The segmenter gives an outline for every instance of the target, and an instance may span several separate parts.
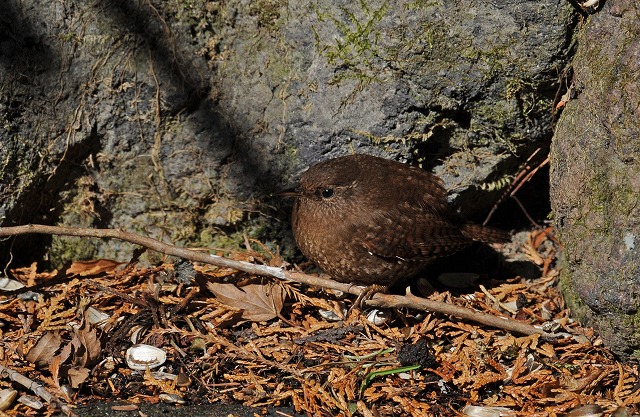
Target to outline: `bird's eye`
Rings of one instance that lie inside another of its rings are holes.
[[[328,189],[323,189],[321,192],[321,196],[326,199],[331,198],[334,194],[334,190],[331,188],[326,188]]]

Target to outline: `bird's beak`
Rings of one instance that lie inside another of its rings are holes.
[[[275,196],[282,197],[301,197],[302,195],[301,191],[300,191],[299,187],[293,187],[291,188],[285,189],[278,192],[274,194]]]

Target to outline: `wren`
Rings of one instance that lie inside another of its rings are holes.
[[[295,197],[292,215],[292,226],[296,242],[303,254],[337,281],[365,285],[388,287],[400,280],[416,275],[435,260],[452,254],[468,246],[475,240],[488,243],[509,241],[509,235],[504,231],[469,223],[452,221],[446,199],[446,192],[441,179],[422,169],[387,159],[361,154],[356,154],[333,159],[314,165],[302,174],[298,185],[293,191],[282,194]]]

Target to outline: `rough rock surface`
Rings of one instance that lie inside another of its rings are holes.
[[[575,14],[568,1],[558,0],[485,2],[474,0],[435,2],[413,1],[244,1],[240,2],[116,0],[101,2],[9,0],[0,15],[0,160],[0,225],[42,222],[81,226],[122,228],[182,245],[216,247],[241,242],[243,233],[283,240],[272,229],[280,229],[269,210],[268,193],[289,183],[305,167],[322,159],[357,150],[419,163],[443,177],[456,202],[472,211],[486,210],[491,201],[477,203],[477,194],[464,193],[470,184],[498,181],[550,137],[549,120],[558,77],[566,62]],[[53,238],[51,256],[54,261],[100,257],[128,259],[132,247],[120,242]],[[5,260],[9,251],[24,261],[35,258],[50,240],[41,236],[6,242],[1,249]]]
[[[585,323],[594,326],[607,344],[626,357],[640,358],[640,335],[638,328],[640,297],[640,158],[640,28],[640,8],[636,0],[621,0],[606,3],[601,11],[589,18],[579,36],[579,45],[573,64],[575,98],[568,103],[558,123],[553,145],[551,181],[551,200],[556,222],[565,248],[565,262],[562,279],[565,295],[576,317]]]

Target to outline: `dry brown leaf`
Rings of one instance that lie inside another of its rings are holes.
[[[61,338],[58,332],[47,332],[39,339],[35,346],[32,347],[26,357],[26,360],[35,364],[39,367],[47,367],[54,357],[56,351],[60,348],[61,342]]]
[[[81,276],[85,276],[96,275],[103,273],[109,273],[115,271],[118,266],[122,264],[121,262],[117,262],[112,260],[104,259],[100,259],[93,261],[79,261],[73,262],[71,266],[65,271],[69,274],[77,274]]]
[[[239,288],[232,284],[225,284],[212,282],[208,282],[207,287],[216,297],[220,302],[230,307],[243,310],[242,317],[244,319],[257,322],[270,320],[278,316],[283,306],[284,298],[284,291],[282,287],[274,284],[264,285],[252,284]]]
[[[89,369],[83,367],[73,366],[68,371],[68,377],[71,384],[72,388],[76,389],[88,378],[90,373]]]
[[[75,333],[71,343],[75,349],[72,361],[72,365],[83,367],[87,366],[92,367],[100,359],[101,351],[101,344],[99,340],[95,329],[91,329],[88,323],[83,327],[73,333]]]
[[[67,343],[61,350],[59,355],[60,359],[60,363],[65,363],[68,359],[70,356],[72,351],[72,347],[71,343]]]

